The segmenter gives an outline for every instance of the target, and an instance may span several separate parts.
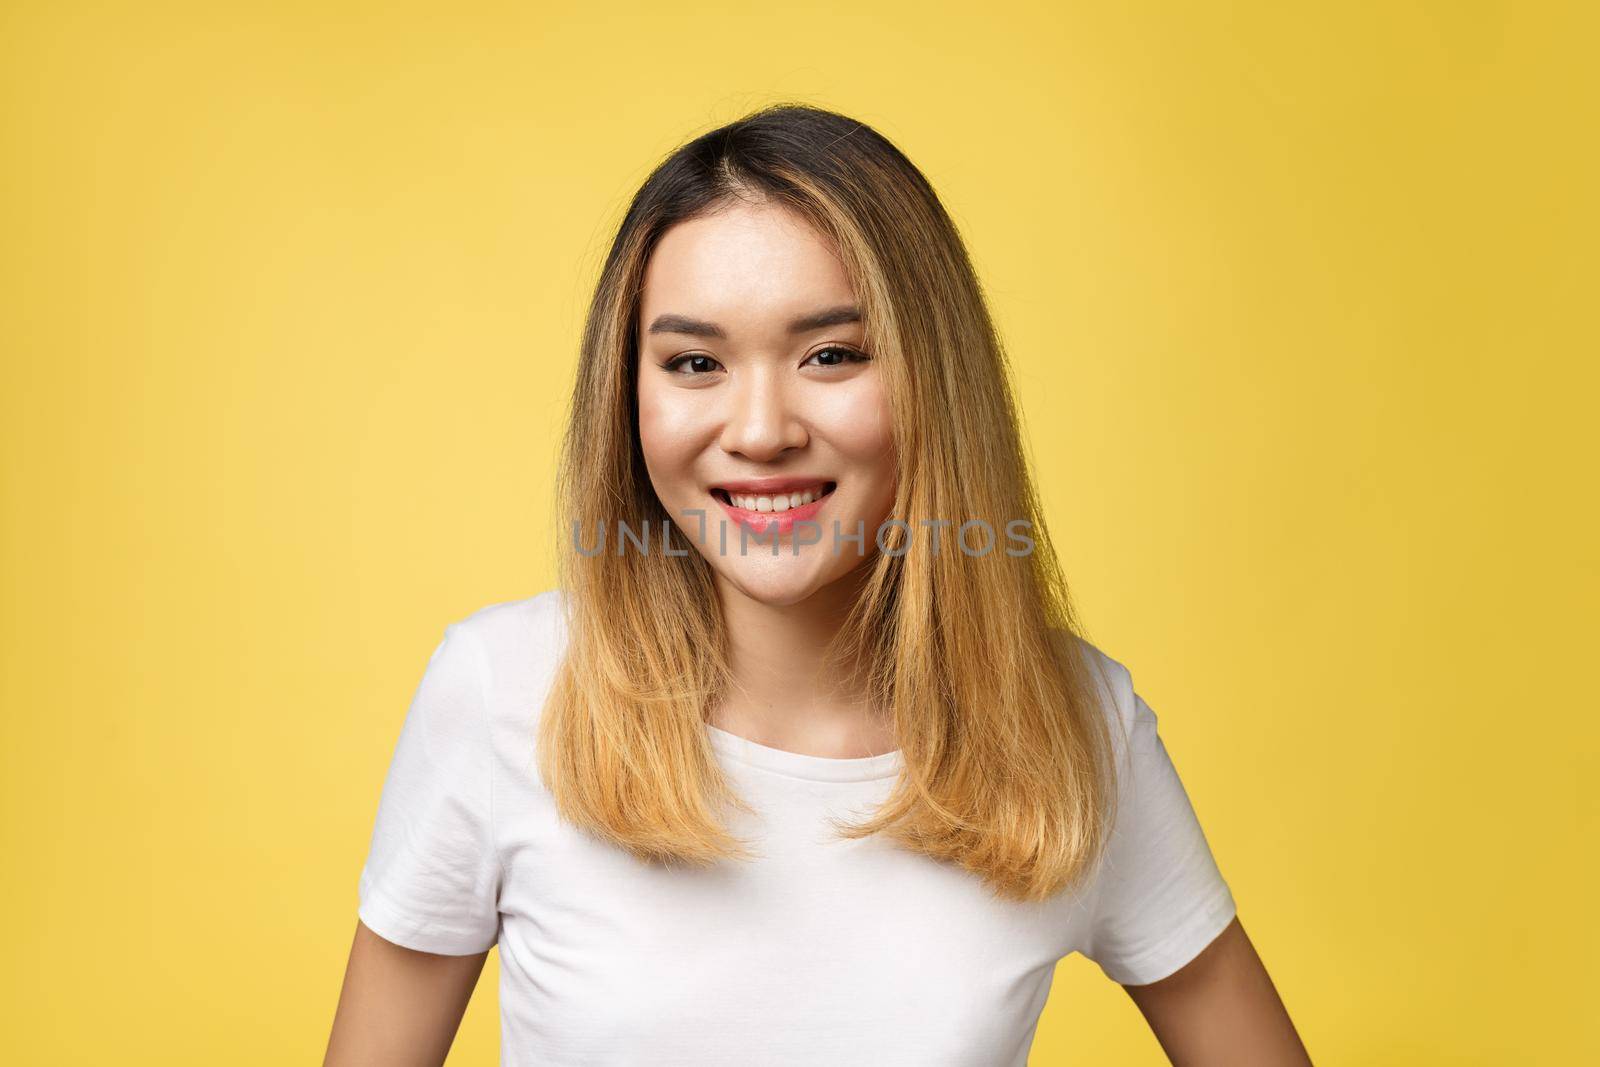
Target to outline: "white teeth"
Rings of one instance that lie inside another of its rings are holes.
[[[813,502],[821,497],[821,486],[816,489],[768,496],[728,493],[729,499],[733,506],[746,510],[762,512],[783,512]]]

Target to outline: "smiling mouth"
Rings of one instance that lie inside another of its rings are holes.
[[[716,486],[710,490],[711,495],[728,508],[753,514],[780,516],[791,511],[796,511],[825,499],[837,488],[837,482],[827,481],[815,486],[784,493],[765,493],[733,492]]]

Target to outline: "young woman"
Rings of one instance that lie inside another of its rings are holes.
[[[959,235],[924,177],[891,143],[862,123],[806,106],[767,108],[685,145],[656,169],[635,197],[611,247],[585,329],[562,471],[563,569],[559,590],[487,607],[445,628],[399,735],[360,884],[360,919],[326,1063],[440,1064],[491,945],[500,945],[503,1064],[1024,1065],[1057,961],[1079,951],[1127,989],[1175,1063],[1305,1064],[1304,1050],[1235,913],[1235,904],[1129,671],[1081,637],[1031,489],[1002,350]]]

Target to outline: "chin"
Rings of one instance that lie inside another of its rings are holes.
[[[747,558],[719,571],[722,577],[750,599],[774,607],[791,606],[805,601],[837,577],[826,573],[824,568],[816,566],[817,561],[788,555],[785,549],[785,554],[775,559],[762,560]]]

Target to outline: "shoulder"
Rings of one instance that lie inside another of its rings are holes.
[[[489,604],[449,624],[449,629],[469,634],[494,661],[508,652],[523,657],[529,653],[558,647],[564,638],[566,630],[565,597],[560,589],[551,589],[532,596]]]
[[[501,684],[552,671],[566,644],[566,600],[561,589],[548,589],[531,597],[497,601],[446,625],[446,632],[466,637],[465,643],[476,649],[486,675]]]
[[[548,684],[565,648],[567,632],[566,596],[561,589],[550,589],[532,596],[488,604],[449,624],[447,633],[466,635],[468,644],[475,648],[487,687],[499,695],[525,693]]]
[[[1081,635],[1058,630],[1056,634],[1079,660],[1083,666],[1091,688],[1105,716],[1125,731],[1131,729],[1135,721],[1144,717],[1129,667]]]
[[[1127,665],[1080,635],[1069,635],[1071,644],[1084,666],[1089,688],[1109,728],[1112,760],[1120,768],[1130,759],[1137,760],[1141,753],[1147,753],[1157,744],[1158,726],[1156,714],[1137,691],[1131,670]]]

